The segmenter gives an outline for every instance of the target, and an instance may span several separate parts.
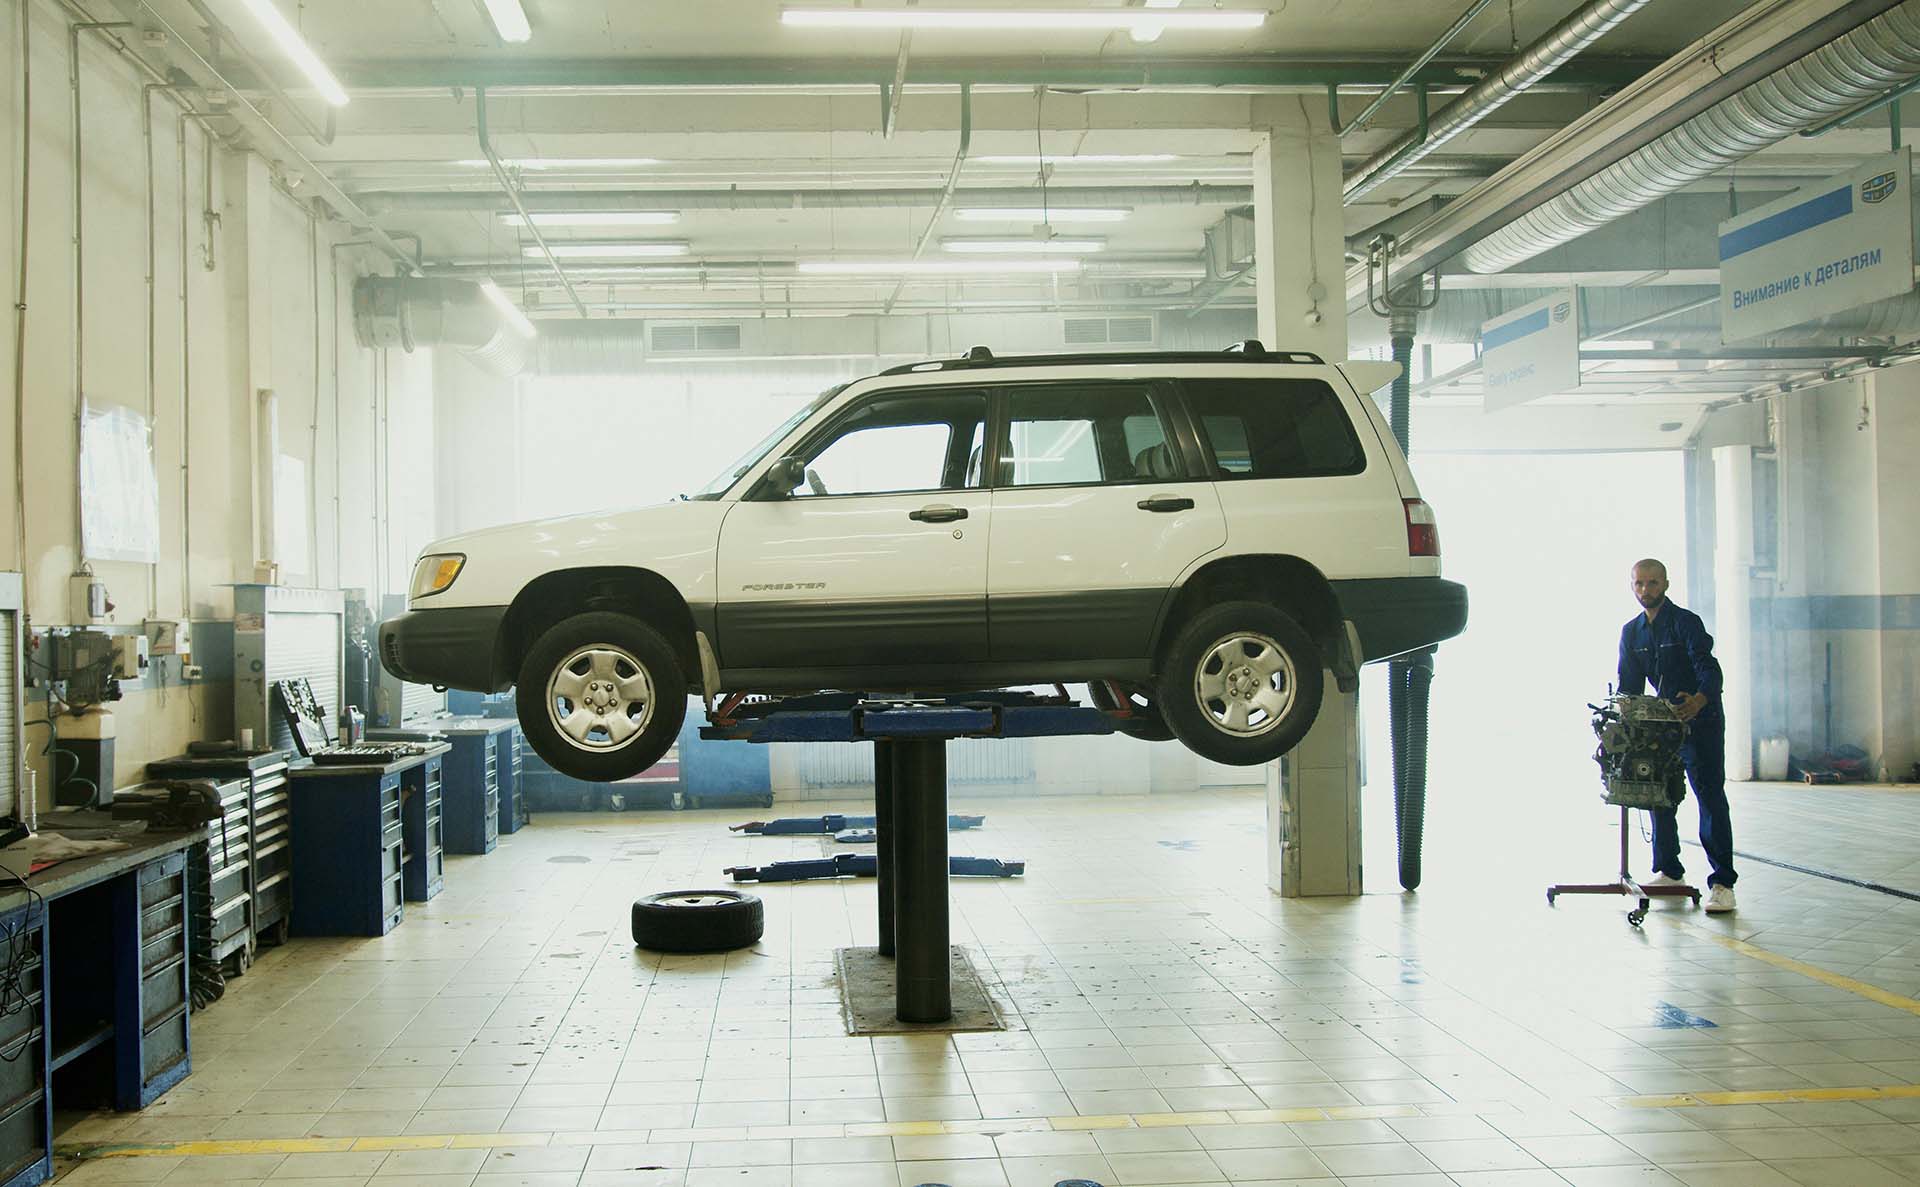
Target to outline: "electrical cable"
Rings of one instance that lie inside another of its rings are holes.
[[[27,990],[27,974],[39,956],[32,939],[39,932],[39,921],[45,918],[45,900],[22,875],[0,866],[0,872],[19,884],[28,896],[28,907],[5,925],[4,959],[0,959],[0,1017],[9,1017],[34,1007],[31,993]],[[32,1046],[32,1042],[23,1042],[10,1054],[0,1053],[0,1062],[13,1064]]]

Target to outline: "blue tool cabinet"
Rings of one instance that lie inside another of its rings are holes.
[[[493,734],[485,730],[450,732],[447,739],[452,748],[446,757],[443,799],[445,810],[445,847],[448,853],[474,855],[490,853],[495,849],[500,828],[501,800],[499,789],[499,748],[493,741]]]
[[[435,756],[403,773],[403,793],[404,897],[406,901],[427,901],[444,888],[443,759]]]
[[[403,916],[402,822],[401,767],[425,764],[420,758],[382,766],[295,766],[291,771],[293,875],[300,892],[293,900],[292,931],[295,936],[334,935],[380,936],[398,926]]]
[[[526,799],[522,792],[521,776],[523,737],[517,723],[494,733],[492,738],[496,751],[496,770],[498,789],[498,833],[508,835],[515,833],[529,818]]]
[[[52,1178],[50,1143],[51,1119],[45,992],[46,912],[32,908],[12,911],[0,918],[0,927],[15,945],[25,945],[30,954],[21,976],[26,1008],[0,1019],[0,1187],[24,1187]]]

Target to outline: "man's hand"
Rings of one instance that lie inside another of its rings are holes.
[[[1691,721],[1703,710],[1709,705],[1710,699],[1703,693],[1695,693],[1676,698],[1675,703],[1677,714],[1682,721]]]

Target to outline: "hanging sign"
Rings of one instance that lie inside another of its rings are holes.
[[[1578,321],[1574,290],[1569,287],[1483,323],[1480,338],[1482,371],[1484,379],[1483,410],[1491,413],[1550,395],[1574,391],[1580,386]]]
[[[1719,224],[1722,339],[1732,343],[1912,291],[1914,265],[1910,149],[1872,157],[1850,173],[1810,187]]]

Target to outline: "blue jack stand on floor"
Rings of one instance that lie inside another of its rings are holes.
[[[759,867],[730,867],[725,870],[736,882],[752,881],[771,882],[831,879],[847,876],[860,877],[877,877],[879,872],[878,854],[849,854],[813,859],[803,859],[778,862]],[[1023,875],[1025,867],[1024,861],[956,855],[949,858],[950,876],[993,877],[1009,878]]]
[[[828,814],[815,818],[785,818],[766,822],[756,821],[729,827],[729,831],[755,835],[814,835],[837,834],[850,830],[873,829],[877,824],[876,817]],[[962,831],[982,827],[985,816],[948,815],[948,831]]]
[[[945,1022],[952,1017],[947,882],[949,878],[946,743],[954,738],[998,738],[1109,734],[1115,731],[1110,718],[1100,710],[1083,707],[1064,695],[1045,697],[1023,692],[992,691],[919,699],[870,699],[854,694],[824,694],[720,708],[713,724],[700,729],[702,738],[756,742],[872,742],[875,747],[875,775],[879,953],[896,959],[896,1016],[905,1023]]]

